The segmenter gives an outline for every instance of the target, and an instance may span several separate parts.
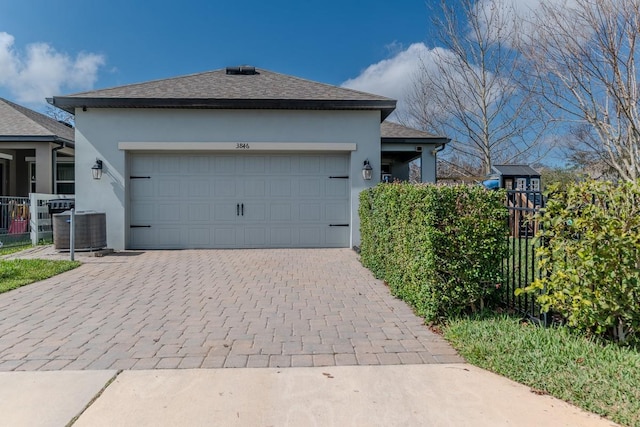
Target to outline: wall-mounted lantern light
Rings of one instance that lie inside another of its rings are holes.
[[[96,159],[96,163],[92,166],[91,170],[93,179],[98,180],[100,180],[102,176],[103,168],[103,164],[102,160]]]
[[[363,179],[368,181],[372,179],[372,173],[373,169],[370,164],[368,160],[365,160],[364,163],[362,170],[362,175]]]

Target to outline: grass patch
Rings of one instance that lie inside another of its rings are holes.
[[[28,249],[32,247],[31,243],[24,243],[26,244],[22,244],[13,246],[5,246],[1,248],[0,249],[0,256],[5,255],[6,255],[18,252]]]
[[[618,423],[631,426],[640,426],[640,354],[637,349],[621,347],[614,344],[603,345],[572,333],[566,328],[540,328],[511,317],[497,316],[487,318],[463,319],[452,321],[444,328],[444,335],[468,362],[499,374],[537,390],[542,391],[589,411],[606,417]]]
[[[13,289],[38,281],[48,278],[80,266],[80,262],[76,261],[65,261],[32,259],[15,259],[13,260],[0,260],[0,293],[6,292]]]

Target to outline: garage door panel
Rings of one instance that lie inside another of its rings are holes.
[[[264,174],[267,172],[266,167],[267,163],[267,159],[263,156],[243,156],[242,158],[244,161],[244,167],[243,172],[246,174]]]
[[[241,203],[241,216],[239,219],[244,222],[263,222],[267,220],[267,206],[265,203],[253,202]]]
[[[319,227],[301,227],[299,231],[299,247],[317,247],[321,246],[321,230]]]
[[[233,175],[239,172],[238,167],[236,164],[237,159],[236,156],[228,155],[218,155],[212,159],[213,168],[210,172],[216,175]]]
[[[324,205],[325,213],[325,217],[328,222],[334,223],[339,222],[343,224],[348,223],[349,215],[348,209],[344,205],[340,203],[328,203]]]
[[[324,243],[326,247],[347,247],[349,244],[349,240],[348,227],[329,227],[325,234],[326,239]]]
[[[155,213],[156,207],[155,203],[134,202],[132,203],[131,216],[130,220],[131,224],[138,225],[147,224],[155,219]]]
[[[188,241],[189,245],[195,248],[206,248],[211,246],[211,243],[209,231],[210,231],[208,227],[201,228],[190,228],[188,231]]]
[[[211,221],[210,206],[208,203],[196,203],[194,204],[190,204],[187,206],[189,222],[204,222],[208,223]]]
[[[160,228],[153,231],[153,227],[148,230],[154,233],[157,240],[156,247],[172,248],[180,248],[185,247],[185,242],[183,242],[182,238],[185,234],[182,229],[178,226],[171,227],[165,226]]]
[[[299,207],[299,221],[304,222],[319,222],[322,217],[322,209],[320,203],[302,203]]]
[[[266,187],[265,183],[264,178],[244,178],[244,190],[242,196],[251,198],[252,197],[266,197]]]
[[[132,175],[148,176],[152,179],[129,179],[130,224],[151,227],[130,229],[129,245],[134,248],[162,248],[317,247],[346,247],[349,243],[349,227],[329,227],[330,223],[336,225],[349,224],[350,179],[330,179],[329,176],[347,176],[349,168],[349,156],[345,154],[260,154],[244,152],[240,153],[190,154],[182,153],[160,154],[132,154],[129,163]]]
[[[289,222],[293,219],[292,214],[293,208],[291,203],[271,203],[270,208],[270,220],[274,222]]]
[[[277,178],[269,181],[269,194],[271,197],[290,198],[293,196],[293,183],[290,178]]]
[[[214,189],[213,196],[217,198],[236,198],[238,194],[237,185],[236,179],[214,178]]]
[[[180,197],[181,193],[181,184],[178,180],[174,179],[158,179],[155,185],[155,194],[160,197],[170,197],[176,199]]]
[[[322,172],[321,165],[321,156],[315,155],[306,156],[300,157],[299,162],[299,173],[309,175],[317,175]]]
[[[277,247],[291,247],[295,245],[294,238],[293,239],[294,231],[291,227],[272,227],[269,229],[270,237],[270,242],[272,246]]]
[[[194,174],[199,174],[208,175],[210,171],[210,160],[208,156],[190,156],[186,159],[188,163],[187,166],[187,170]]]
[[[199,179],[195,179],[188,183],[187,187],[189,198],[203,198],[208,199],[211,195],[211,186],[209,180]]]
[[[325,187],[325,196],[332,198],[344,198],[348,196],[349,192],[349,185],[348,180],[342,179],[332,179],[327,181]]]
[[[151,230],[147,228],[135,228],[131,230],[130,237],[132,246],[136,248],[154,248],[158,246],[155,239],[155,230]]]
[[[131,169],[131,175],[139,175],[148,174],[154,171],[154,157],[148,157],[136,156],[132,157],[130,165]]]
[[[149,199],[154,199],[155,193],[153,183],[150,179],[130,179],[130,197],[132,200]]]
[[[322,187],[323,179],[315,178],[316,179],[304,178],[299,181],[299,198],[318,198],[322,196]]]
[[[344,156],[327,156],[324,158],[325,164],[325,170],[331,174],[341,174],[348,170],[348,159]]]
[[[292,161],[292,156],[275,155],[270,158],[268,173],[272,174],[291,174],[293,171]]]
[[[262,247],[266,246],[267,240],[267,231],[266,227],[260,226],[248,226],[243,228],[243,242],[245,247]]]
[[[211,234],[214,247],[229,248],[238,247],[238,239],[237,237],[238,231],[236,227],[218,227],[213,227]]]
[[[171,202],[162,202],[155,205],[154,217],[155,221],[162,223],[177,223],[181,221],[181,219],[185,217],[183,212],[181,212],[181,205]]]
[[[237,222],[238,218],[238,208],[236,203],[228,202],[213,202],[213,221],[218,222]]]
[[[165,174],[173,174],[177,175],[180,174],[181,170],[184,170],[184,165],[182,168],[181,165],[185,159],[181,157],[179,160],[174,157],[168,156],[156,156],[157,167],[157,172]]]

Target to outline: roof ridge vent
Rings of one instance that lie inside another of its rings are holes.
[[[253,66],[238,66],[236,67],[226,67],[226,74],[229,75],[254,75],[259,74]]]

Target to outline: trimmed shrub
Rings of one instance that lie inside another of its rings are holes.
[[[554,193],[552,188],[544,212],[540,216],[545,242],[538,250],[539,263],[544,275],[523,292],[540,293],[538,299],[544,311],[555,311],[562,315],[569,325],[591,334],[602,335],[624,342],[640,330],[640,183],[615,183],[590,181],[568,186],[565,191]]]
[[[413,185],[405,182],[379,185],[360,194],[361,256],[363,264],[379,278],[387,282],[393,294],[411,304],[419,314],[429,321],[438,321],[448,317],[477,311],[494,302],[501,284],[502,262],[507,253],[507,210],[504,205],[505,195],[502,191],[488,191],[479,186],[457,186]]]

